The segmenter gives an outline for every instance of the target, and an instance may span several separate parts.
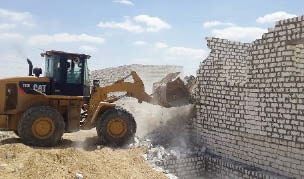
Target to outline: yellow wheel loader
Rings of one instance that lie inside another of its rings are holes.
[[[44,77],[40,77],[43,71],[39,68],[34,68],[30,60],[28,60],[29,66],[29,76],[0,79],[0,130],[5,131],[14,131],[22,140],[25,144],[44,147],[56,145],[64,133],[75,132],[81,130],[88,130],[96,127],[97,133],[103,143],[114,146],[121,146],[127,143],[134,135],[136,131],[136,123],[132,115],[124,109],[116,106],[115,101],[119,100],[122,96],[112,96],[113,92],[125,92],[124,96],[135,97],[139,102],[143,101],[167,107],[171,107],[166,101],[153,99],[153,97],[145,92],[144,85],[137,73],[133,72],[128,76],[108,86],[100,87],[98,81],[94,80],[90,88],[89,73],[87,61],[90,57],[90,55],[70,53],[52,50],[42,53],[41,56],[45,58],[45,68]],[[125,79],[132,76],[134,82],[126,82]]]

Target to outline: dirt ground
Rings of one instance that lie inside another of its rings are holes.
[[[71,134],[65,134],[61,143],[56,148],[44,148],[30,147],[22,144],[18,137],[14,135],[0,140],[0,179],[21,178],[26,179],[41,178],[46,179],[54,178],[58,179],[63,178],[74,178],[77,173],[81,173],[85,179],[94,178],[116,179],[129,178],[145,178],[158,179],[167,178],[163,173],[155,171],[145,163],[142,157],[146,150],[145,148],[112,149],[107,147],[101,147],[101,149],[97,149],[98,144],[95,130],[83,131]]]

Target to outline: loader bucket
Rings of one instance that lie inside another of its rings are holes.
[[[160,81],[153,84],[153,103],[156,103],[166,107],[174,107],[186,105],[190,103],[190,94],[189,90],[184,83],[179,77],[177,77],[180,73],[178,72],[176,73],[171,73],[169,74],[164,78]]]

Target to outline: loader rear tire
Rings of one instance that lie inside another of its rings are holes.
[[[125,110],[119,107],[115,107],[107,110],[101,115],[100,116],[97,122],[96,127],[97,133],[102,142],[106,145],[108,145],[112,147],[121,147],[126,144],[127,144],[133,139],[136,132],[136,123],[132,114],[131,114]]]
[[[64,120],[60,113],[55,109],[48,106],[39,106],[37,107],[33,107],[27,110],[23,115],[19,122],[18,129],[18,133],[21,139],[25,144],[30,145],[42,147],[50,147],[56,145],[60,141],[62,136],[64,132],[65,126]]]

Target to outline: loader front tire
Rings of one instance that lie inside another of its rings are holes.
[[[106,145],[108,145],[114,147],[121,147],[126,144],[132,140],[136,132],[136,123],[132,114],[131,114],[125,110],[119,107],[115,107],[107,110],[101,115],[100,116],[97,122],[96,127],[97,133],[102,142]]]
[[[60,113],[55,109],[48,106],[39,106],[37,107],[33,107],[27,110],[23,115],[19,122],[18,129],[18,133],[21,139],[25,144],[30,145],[42,147],[50,147],[56,145],[60,141],[62,136],[64,132],[65,126],[64,120]]]

